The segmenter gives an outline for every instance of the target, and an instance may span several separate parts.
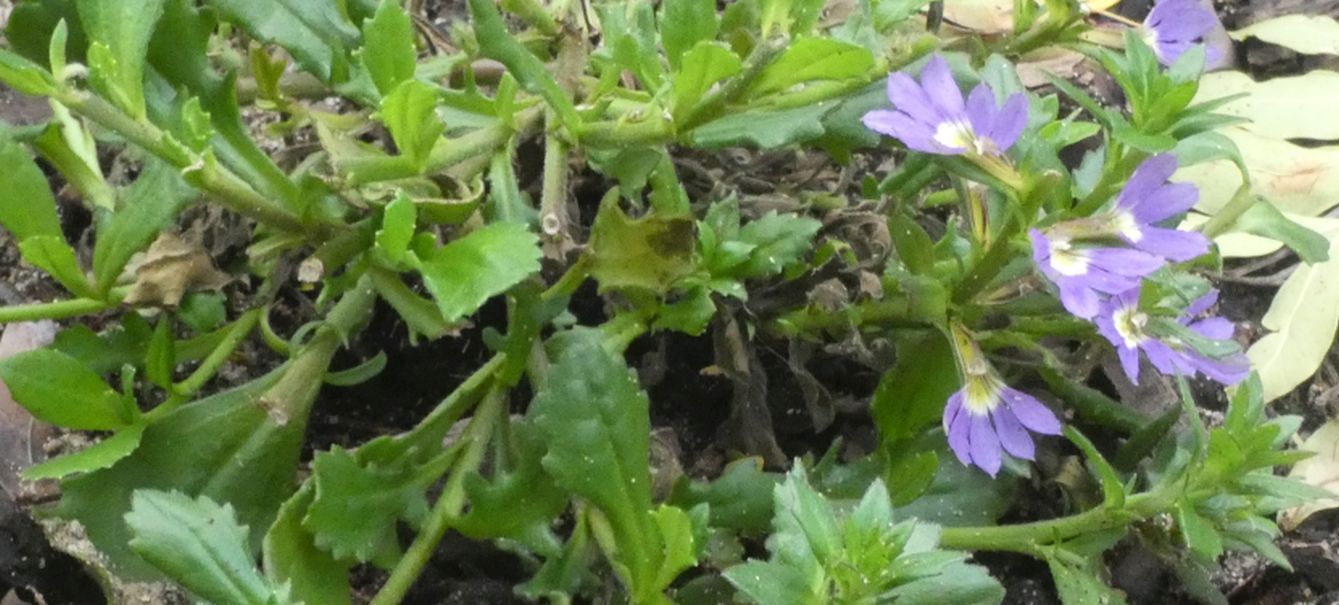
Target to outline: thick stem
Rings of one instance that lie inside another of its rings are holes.
[[[16,305],[0,307],[0,325],[16,322],[63,319],[96,313],[110,309],[118,305],[127,291],[123,288],[112,291],[107,300],[82,298],[42,303]]]
[[[1229,202],[1213,215],[1200,229],[1205,236],[1211,239],[1223,234],[1233,226],[1237,219],[1254,205],[1256,201],[1250,181],[1246,181],[1239,188]]]
[[[540,210],[540,224],[543,235],[550,242],[556,242],[561,251],[563,241],[570,239],[567,214],[568,150],[567,144],[554,134],[552,130],[556,127],[555,116],[549,116],[550,134],[546,137]]]
[[[1136,520],[1142,520],[1167,511],[1171,506],[1172,500],[1160,494],[1147,493],[1133,496],[1120,508],[1097,507],[1078,514],[1051,520],[1012,525],[979,527],[946,527],[941,530],[939,546],[943,549],[973,551],[1008,551],[1042,557],[1045,547],[1085,534],[1124,526]]]

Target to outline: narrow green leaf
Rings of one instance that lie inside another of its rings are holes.
[[[21,93],[32,95],[48,95],[56,91],[56,83],[52,75],[39,65],[7,49],[0,48],[0,80]]]
[[[422,260],[419,270],[423,276],[425,284],[436,300],[445,322],[454,322],[474,312],[488,299],[507,290],[538,270],[540,254],[538,237],[521,226],[513,223],[498,223],[483,228],[433,251]]]
[[[54,199],[45,176],[18,142],[7,136],[0,136],[0,164],[7,168],[0,172],[0,223],[20,241],[37,236],[63,237]]]
[[[413,200],[401,191],[385,208],[382,217],[382,225],[375,235],[376,248],[392,263],[398,263],[403,260],[416,230],[417,213]]]
[[[137,448],[147,425],[141,422],[120,429],[113,435],[83,450],[44,462],[25,469],[21,476],[26,481],[36,481],[44,479],[59,479],[72,474],[90,472],[109,467],[130,454]]]
[[[412,20],[396,0],[382,0],[373,18],[363,22],[363,47],[360,52],[362,61],[377,89],[383,96],[388,94],[403,82],[413,78],[416,67],[416,53]]]
[[[247,546],[247,529],[238,524],[232,506],[218,504],[206,497],[191,498],[178,492],[137,490],[133,497],[132,510],[124,517],[133,535],[130,546],[135,552],[199,597],[212,602],[245,605],[272,605],[278,596],[257,569]]]
[[[1222,539],[1210,521],[1196,512],[1194,504],[1183,499],[1176,504],[1176,521],[1182,537],[1189,549],[1205,561],[1215,561],[1223,552],[1223,546]]]
[[[713,148],[750,144],[766,149],[780,147],[794,143],[812,140],[823,135],[822,118],[837,105],[830,101],[781,110],[751,110],[731,114],[693,129],[688,135],[693,144],[700,147]]]
[[[285,48],[305,70],[328,82],[343,82],[348,74],[347,52],[359,40],[359,32],[340,12],[340,4],[305,0],[208,0],[226,19],[239,25],[253,37]]]
[[[146,54],[155,25],[164,12],[165,0],[146,0],[139,2],[126,2],[122,0],[77,0],[78,13],[89,39],[93,41],[87,53],[93,87],[134,117],[143,118],[146,114],[143,85]]]
[[[98,293],[105,294],[114,285],[132,256],[148,247],[161,232],[171,226],[178,214],[196,198],[197,194],[180,176],[179,172],[163,162],[152,160],[147,162],[136,181],[125,193],[119,208],[105,225],[98,230],[92,265]]]
[[[8,387],[15,400],[40,419],[67,428],[89,430],[110,430],[126,426],[130,422],[123,416],[124,408],[120,395],[89,369],[69,355],[48,349],[35,349],[0,361],[0,377]]]
[[[1100,481],[1104,496],[1104,506],[1111,509],[1119,509],[1124,506],[1126,494],[1123,482],[1111,465],[1091,441],[1071,424],[1064,427],[1064,435],[1082,451]]]
[[[526,90],[542,96],[558,115],[565,128],[570,132],[577,132],[581,121],[574,104],[549,73],[544,64],[510,34],[493,0],[469,0],[468,3],[480,49],[486,57],[501,61]]]
[[[152,382],[163,389],[170,389],[173,383],[173,374],[176,364],[175,338],[172,329],[173,320],[170,315],[164,314],[158,320],[146,354],[145,367],[146,377]]]
[[[355,386],[363,383],[380,374],[385,368],[387,364],[387,357],[384,351],[379,351],[376,355],[355,367],[345,370],[328,373],[324,380],[325,384],[341,387]]]
[[[49,274],[74,294],[88,298],[98,298],[98,294],[89,283],[76,257],[73,249],[62,236],[40,235],[27,238],[19,241],[19,249],[25,260]]]

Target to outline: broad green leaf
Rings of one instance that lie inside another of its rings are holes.
[[[731,529],[753,535],[764,535],[771,521],[773,501],[772,492],[778,481],[778,475],[762,472],[761,460],[754,458],[746,458],[728,464],[717,479],[706,484],[682,478],[674,487],[668,502],[684,508],[690,508],[704,503],[710,505],[711,526]]]
[[[341,12],[338,4],[313,0],[208,0],[208,4],[216,8],[225,19],[239,25],[253,37],[285,48],[305,70],[328,82],[343,82],[348,76],[348,50],[356,46],[360,34]]]
[[[170,227],[178,214],[196,198],[196,192],[182,180],[177,170],[159,161],[149,161],[132,186],[126,190],[120,205],[105,225],[98,229],[92,264],[98,293],[104,294],[113,286],[131,257],[149,246],[161,231]]]
[[[62,480],[62,498],[56,514],[81,521],[93,542],[122,577],[138,579],[155,579],[159,575],[127,546],[131,536],[122,516],[130,509],[132,493],[138,489],[173,490],[230,504],[251,534],[248,543],[257,547],[281,504],[294,491],[294,478],[309,410],[319,386],[319,381],[289,379],[278,383],[283,402],[268,393],[291,366],[285,366],[249,384],[174,409],[147,427],[138,449],[110,467]]]
[[[143,85],[146,54],[155,25],[164,12],[165,0],[147,0],[140,2],[125,2],[121,0],[77,0],[78,12],[91,44],[88,50],[88,59],[93,87],[113,101],[133,117],[142,118],[146,115]]]
[[[129,545],[139,555],[197,596],[210,602],[244,605],[272,605],[279,596],[257,569],[247,546],[248,533],[245,527],[239,525],[232,508],[226,504],[221,506],[207,497],[192,498],[181,493],[138,489],[134,494],[132,508],[125,518],[133,536]]]
[[[863,47],[829,38],[806,37],[794,42],[774,61],[764,69],[750,87],[752,94],[762,95],[783,90],[802,83],[820,80],[841,80],[857,78],[866,74],[873,66],[873,58],[870,52]]]
[[[89,430],[113,430],[131,424],[122,396],[105,383],[99,376],[69,355],[49,349],[35,349],[0,361],[0,377],[8,387],[15,400],[39,419],[67,428]]]
[[[1241,40],[1254,37],[1266,42],[1282,46],[1303,54],[1322,54],[1339,55],[1339,22],[1330,16],[1294,14],[1277,17],[1253,24],[1245,28],[1231,32],[1232,39]]]
[[[1328,490],[1333,496],[1328,499],[1320,500],[1284,511],[1280,516],[1279,523],[1284,530],[1294,529],[1314,513],[1339,507],[1339,420],[1331,420],[1315,431],[1302,443],[1299,449],[1314,453],[1315,455],[1294,465],[1288,476],[1320,489]]]
[[[772,211],[759,218],[745,223],[739,231],[737,241],[752,246],[747,259],[742,265],[732,269],[731,274],[742,279],[749,279],[776,275],[789,265],[799,261],[810,249],[815,235],[821,227],[821,223],[815,219],[789,214],[779,214]]]
[[[680,65],[687,62],[687,55],[690,51],[715,38],[719,27],[719,19],[714,0],[670,0],[661,3],[659,23],[659,27],[663,49],[673,71],[680,71]]]
[[[1333,343],[1339,323],[1339,306],[1328,303],[1339,296],[1339,228],[1323,234],[1330,239],[1329,260],[1319,264],[1299,266],[1284,282],[1261,321],[1261,325],[1271,332],[1258,340],[1246,352],[1263,383],[1264,400],[1271,401],[1286,394],[1311,376],[1320,366]]]
[[[507,290],[539,270],[540,251],[538,237],[516,223],[498,223],[482,228],[431,252],[423,258],[418,268],[428,289],[436,300],[445,322],[451,323],[471,314],[490,298]]]
[[[717,42],[701,41],[686,52],[673,76],[672,83],[673,94],[672,105],[674,115],[681,116],[694,106],[716,83],[740,73],[743,64],[738,56],[725,45]]]
[[[1202,102],[1240,94],[1246,95],[1216,109],[1216,113],[1245,118],[1248,122],[1237,127],[1255,134],[1276,139],[1291,139],[1300,138],[1326,140],[1339,139],[1339,116],[1330,110],[1330,100],[1339,95],[1339,72],[1317,70],[1298,76],[1275,78],[1257,83],[1244,73],[1231,71],[1216,72],[1205,75],[1200,82],[1195,101]]]
[[[315,536],[316,544],[339,560],[371,561],[385,568],[392,568],[401,555],[396,523],[402,519],[416,526],[426,519],[429,510],[426,489],[439,478],[440,473],[424,471],[404,458],[389,460],[359,460],[346,450],[337,447],[318,454],[312,464],[315,490],[315,498],[302,522],[303,526]]]
[[[310,480],[279,508],[278,516],[265,535],[263,545],[263,566],[265,575],[272,585],[288,587],[291,601],[308,604],[349,605],[351,601],[348,574],[350,566],[337,561],[328,553],[317,546],[313,535],[302,526],[302,519],[314,498],[314,488]]]
[[[661,565],[656,574],[655,586],[662,590],[670,586],[680,573],[697,563],[693,521],[687,512],[677,507],[662,504],[655,509],[653,516],[663,548]]]
[[[26,481],[35,481],[43,479],[59,479],[71,474],[94,471],[112,466],[117,461],[133,452],[138,446],[147,425],[141,422],[120,429],[113,435],[83,450],[44,462],[25,469],[21,477]]]
[[[1328,260],[1330,243],[1326,237],[1290,219],[1282,213],[1271,203],[1266,200],[1258,200],[1234,222],[1233,230],[1271,239],[1286,245],[1295,251],[1304,263],[1315,264]]]
[[[654,325],[655,328],[672,330],[699,337],[705,330],[716,313],[716,306],[708,289],[704,287],[694,287],[676,301],[662,304]]]
[[[637,288],[659,293],[665,293],[681,279],[695,270],[694,250],[696,243],[693,220],[687,217],[664,217],[653,214],[634,220],[626,216],[618,206],[616,199],[609,196],[602,205],[593,225],[590,244],[592,255],[591,273],[600,283],[601,289]]]
[[[940,331],[932,330],[917,338],[909,338],[897,349],[906,353],[899,354],[896,365],[883,375],[871,401],[871,411],[881,436],[885,443],[911,438],[927,427],[935,424],[941,416],[944,403],[960,386],[956,363],[948,341]]]
[[[37,236],[63,237],[54,199],[45,176],[18,142],[7,136],[0,136],[0,164],[7,168],[0,173],[0,223],[13,234],[16,240],[21,241]]]
[[[1083,566],[1073,565],[1055,558],[1047,559],[1061,602],[1065,605],[1123,605],[1127,602],[1120,593],[1110,588],[1092,571]]]
[[[53,93],[56,88],[56,83],[52,75],[39,65],[7,49],[0,48],[0,81],[22,93],[32,95],[44,95]]]
[[[377,89],[383,96],[389,94],[401,83],[413,78],[416,67],[416,53],[412,20],[396,0],[382,0],[373,18],[363,22],[363,47],[360,51],[362,62]]]
[[[698,147],[713,148],[750,144],[763,148],[774,148],[819,138],[824,132],[821,120],[837,103],[828,101],[782,110],[750,110],[732,114],[705,124],[690,131],[687,138]]]
[[[376,247],[391,263],[398,263],[403,260],[416,230],[417,213],[412,199],[401,191],[394,200],[386,206],[383,213],[381,229],[376,233]]]
[[[589,501],[606,516],[617,547],[616,566],[636,600],[646,598],[661,590],[656,581],[664,560],[658,528],[652,516],[651,483],[649,464],[649,402],[621,357],[603,348],[599,331],[585,330],[569,334],[555,358],[548,381],[532,402],[529,414],[542,433],[549,448],[541,463],[559,486]]]
[[[386,95],[375,117],[387,126],[401,156],[406,157],[420,169],[425,165],[432,148],[445,130],[445,124],[437,115],[435,111],[439,97],[438,88],[415,80],[406,80]]]
[[[471,510],[454,524],[454,529],[475,540],[503,538],[517,541],[547,559],[560,556],[561,544],[551,528],[552,523],[567,505],[567,495],[558,489],[553,480],[544,470],[540,460],[545,453],[543,437],[531,421],[512,425],[510,430],[515,452],[513,468],[496,474],[490,481],[475,473],[467,477],[464,483]]]

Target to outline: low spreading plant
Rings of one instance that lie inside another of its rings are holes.
[[[987,37],[937,32],[941,7],[921,0],[737,0],[719,11],[714,0],[633,0],[595,3],[469,0],[469,16],[445,33],[416,21],[397,2],[264,0],[21,0],[10,15],[0,81],[50,101],[52,119],[0,135],[0,219],[26,260],[70,292],[64,300],[0,308],[0,322],[76,318],[51,345],[0,362],[0,377],[33,416],[65,428],[106,432],[94,446],[27,469],[27,480],[60,480],[55,515],[81,524],[113,573],[125,579],[169,579],[212,603],[350,603],[349,570],[364,563],[389,572],[372,603],[400,603],[449,530],[517,553],[531,577],[515,591],[533,600],[653,603],[1000,603],[1005,589],[969,557],[975,551],[1010,551],[1044,559],[1066,604],[1119,602],[1100,555],[1125,539],[1161,556],[1199,600],[1225,603],[1207,577],[1225,549],[1252,550],[1284,567],[1272,514],[1325,493],[1274,473],[1304,456],[1284,448],[1301,420],[1266,415],[1260,387],[1227,319],[1212,314],[1221,259],[1212,241],[1257,204],[1235,145],[1214,130],[1236,120],[1213,112],[1226,101],[1193,103],[1202,71],[1223,57],[1199,44],[1216,20],[1197,0],[1161,0],[1143,24],[1115,25],[1076,1],[1016,2],[1009,30]],[[336,372],[337,351],[359,340],[379,301],[405,325],[410,342],[457,338],[484,305],[505,306],[505,322],[485,326],[491,355],[408,432],[314,452],[308,472],[298,473],[312,408],[324,389],[361,383],[384,369],[386,355]],[[626,349],[645,334],[710,332],[735,400],[721,436],[742,455],[713,480],[683,478],[656,490],[648,395],[627,363]],[[785,475],[754,342],[786,342],[816,431],[835,417],[832,394],[803,367],[807,355],[824,347],[843,350],[883,377],[869,399],[878,443],[855,456],[800,457]],[[837,187],[785,178],[759,196],[700,166],[732,148],[789,150],[782,158],[841,171]],[[1056,47],[1083,54],[1118,82],[1125,102],[1105,105],[1063,78],[1025,89],[1012,60]],[[1130,383],[1170,377],[1182,404],[1151,418],[1086,385],[1093,359],[1113,353]],[[1195,186],[1171,180],[1177,168],[1224,158],[1242,165],[1239,194],[1194,231],[1178,226],[1199,197]],[[1055,456],[1038,471],[1039,448],[1083,459],[1066,470],[1060,516],[1000,524],[1021,488],[1055,474]],[[225,272],[183,225],[206,209],[234,214],[249,237]],[[43,167],[59,174],[93,218],[90,239],[68,240]],[[224,391],[217,375],[254,337],[280,360]],[[1279,213],[1253,212],[1253,233],[1284,234],[1308,261],[1326,258],[1307,231]],[[1220,424],[1205,425],[1189,380],[1226,387],[1230,402]],[[296,297],[315,315],[303,326],[271,322]],[[596,313],[572,303],[593,280],[604,303]],[[604,193],[596,208],[572,195],[576,178]],[[525,179],[527,152],[542,155],[542,174]],[[686,186],[694,167],[713,183]]]

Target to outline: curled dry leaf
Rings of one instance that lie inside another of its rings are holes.
[[[141,263],[134,270],[135,280],[125,300],[128,305],[177,307],[185,293],[190,292],[221,289],[230,279],[229,275],[216,269],[209,255],[197,241],[190,241],[172,233],[163,233],[150,247]]]

